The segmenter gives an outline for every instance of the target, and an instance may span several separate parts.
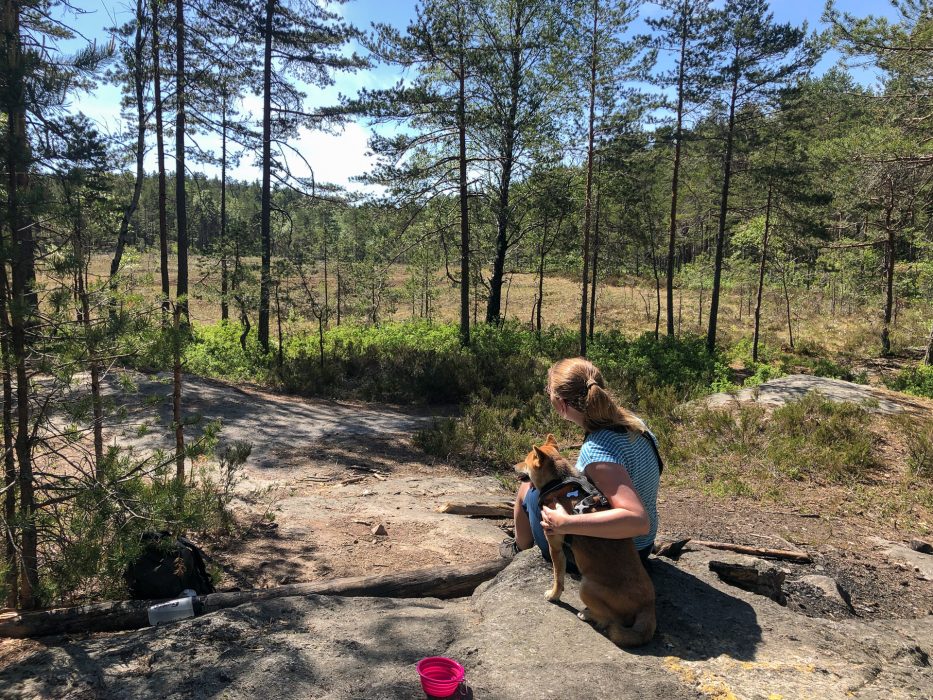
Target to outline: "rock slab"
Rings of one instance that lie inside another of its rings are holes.
[[[719,553],[686,550],[676,563],[652,559],[652,575],[657,591],[658,631],[653,641],[639,649],[621,650],[575,615],[580,608],[577,582],[568,578],[563,602],[554,605],[543,598],[552,572],[535,551],[521,552],[495,579],[480,586],[471,598],[450,601],[306,596],[256,603],[159,628],[82,638],[42,639],[6,655],[0,644],[0,698],[250,698],[351,700],[423,697],[414,664],[424,656],[445,655],[462,662],[474,697],[489,700],[538,700],[552,697],[573,700],[788,698],[909,700],[933,696],[933,624],[930,618],[897,620],[831,620],[805,617],[767,598],[723,583],[708,565]]]

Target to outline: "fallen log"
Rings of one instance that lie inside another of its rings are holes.
[[[453,598],[469,595],[481,583],[492,578],[510,562],[506,558],[468,566],[448,566],[427,568],[385,575],[345,578],[285,585],[267,589],[215,593],[195,598],[195,610],[199,615],[245,604],[293,596],[326,595],[350,597]],[[11,612],[0,614],[0,637],[23,638],[78,633],[126,631],[148,626],[148,608],[159,601],[117,601],[73,607],[36,611]]]
[[[510,503],[465,503],[447,502],[438,508],[437,512],[448,514],[493,518],[511,518],[513,515],[513,505]]]
[[[763,562],[754,565],[712,560],[708,563],[709,569],[718,575],[725,582],[751,592],[768,597],[782,605],[786,605],[786,598],[782,589],[785,577],[784,573]]]
[[[678,558],[687,544],[691,541],[690,538],[680,540],[660,543],[654,545],[653,552],[656,556],[664,556],[673,560]]]
[[[793,550],[785,550],[765,548],[719,542],[691,539],[691,544],[704,546],[713,549],[732,551],[745,554],[767,558],[786,560],[801,563],[812,563],[812,558],[806,552]]]

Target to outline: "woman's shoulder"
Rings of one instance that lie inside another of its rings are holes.
[[[639,437],[638,433],[622,429],[605,428],[593,432],[588,435],[584,443],[585,447],[589,442],[594,446],[611,446],[633,442]]]
[[[618,462],[625,443],[629,439],[627,433],[615,431],[610,429],[602,429],[591,433],[586,438],[580,450],[580,460],[587,463],[598,461]]]

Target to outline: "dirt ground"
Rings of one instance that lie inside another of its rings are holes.
[[[480,562],[495,557],[510,521],[468,518],[436,512],[446,502],[506,502],[508,495],[497,480],[488,476],[471,476],[446,465],[426,463],[405,435],[371,435],[365,438],[323,438],[311,446],[280,448],[285,453],[274,467],[247,467],[247,479],[238,490],[244,496],[236,505],[240,521],[247,524],[245,532],[206,545],[211,557],[225,572],[219,587],[250,588],[423,567]],[[382,525],[386,535],[372,533]]]
[[[200,417],[185,439],[192,439],[209,421],[221,422],[220,442],[248,441],[253,445],[232,505],[240,526],[228,536],[201,542],[220,578],[219,589],[253,588],[363,574],[378,574],[381,569],[413,568],[484,561],[497,555],[499,542],[505,537],[506,520],[473,519],[436,512],[446,501],[506,501],[509,496],[495,477],[466,474],[445,464],[429,464],[411,442],[417,430],[430,424],[432,417],[396,407],[307,399],[186,375],[185,380],[185,414]],[[171,387],[166,377],[132,374],[133,391],[127,394],[115,376],[108,384],[109,393],[125,410],[125,418],[108,437],[139,451],[171,447]],[[386,534],[372,534],[381,524]],[[193,469],[211,467],[194,463]]]

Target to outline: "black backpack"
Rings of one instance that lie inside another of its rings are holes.
[[[202,553],[196,545],[183,536],[172,540],[170,533],[164,532],[147,532],[142,535],[143,553],[127,567],[124,576],[131,598],[139,600],[168,599],[178,597],[184,589],[193,589],[199,596],[215,592],[211,577],[207,571]]]

